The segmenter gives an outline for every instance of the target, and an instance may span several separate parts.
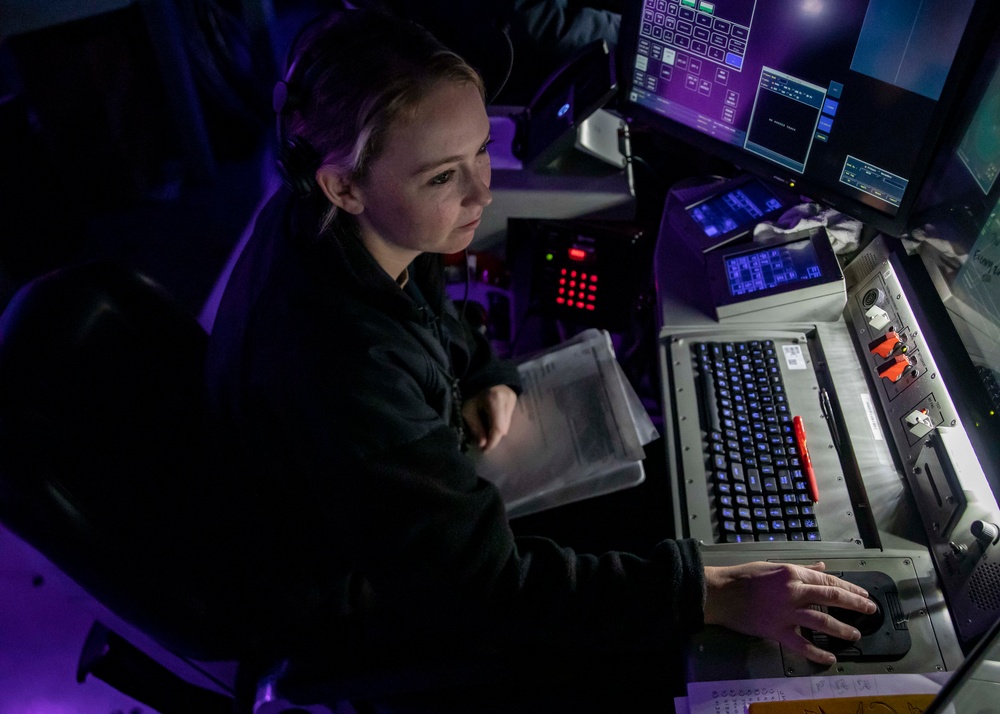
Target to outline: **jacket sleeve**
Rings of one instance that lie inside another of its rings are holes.
[[[471,397],[485,389],[498,385],[508,385],[520,396],[522,387],[516,364],[509,360],[498,358],[485,335],[471,328],[467,323],[462,323],[462,330],[466,344],[469,348],[469,361],[467,370],[460,380],[461,392],[466,398]]]
[[[271,378],[265,400],[268,410],[279,416],[290,453],[347,559],[370,582],[375,602],[436,636],[447,635],[491,649],[542,643],[595,645],[656,635],[670,641],[700,628],[703,618],[704,581],[698,546],[692,541],[665,541],[645,557],[616,552],[581,556],[545,538],[514,539],[499,495],[491,484],[477,478],[472,464],[460,451],[456,435],[425,402],[415,372],[421,369],[411,352],[399,352],[395,340],[370,347],[360,360],[357,353],[345,354],[340,345],[284,345],[288,351],[271,353],[265,367]]]

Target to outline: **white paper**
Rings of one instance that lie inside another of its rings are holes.
[[[517,403],[509,432],[489,454],[475,454],[477,473],[497,486],[511,515],[519,515],[642,482],[643,445],[658,436],[655,429],[616,361],[608,332],[591,329],[518,366],[524,390]]]
[[[688,714],[744,714],[748,705],[753,702],[901,694],[936,694],[950,675],[947,671],[923,674],[864,674],[804,677],[786,677],[746,680],[738,680],[688,683]]]

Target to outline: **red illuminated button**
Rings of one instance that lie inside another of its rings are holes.
[[[904,355],[898,355],[891,360],[878,367],[877,371],[880,377],[895,382],[899,380],[911,365],[910,359]]]
[[[587,257],[587,253],[583,249],[575,248],[570,248],[568,251],[568,256],[570,260],[577,261],[584,261]]]

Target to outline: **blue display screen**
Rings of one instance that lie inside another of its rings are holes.
[[[734,297],[742,296],[761,291],[783,287],[789,284],[821,278],[822,274],[816,252],[811,239],[804,239],[776,247],[759,249],[730,256],[725,259],[726,274],[730,294]]]
[[[689,215],[707,237],[715,237],[752,226],[759,222],[764,215],[781,208],[783,203],[759,181],[753,181],[745,185],[698,204],[687,210]]]

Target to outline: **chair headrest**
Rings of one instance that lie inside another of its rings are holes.
[[[62,269],[38,278],[19,290],[0,317],[0,520],[111,609],[151,635],[186,651],[213,649],[221,638],[207,622],[213,594],[204,590],[206,565],[197,554],[211,530],[202,429],[204,397],[203,366],[208,337],[196,320],[148,278],[119,264],[102,262]]]

